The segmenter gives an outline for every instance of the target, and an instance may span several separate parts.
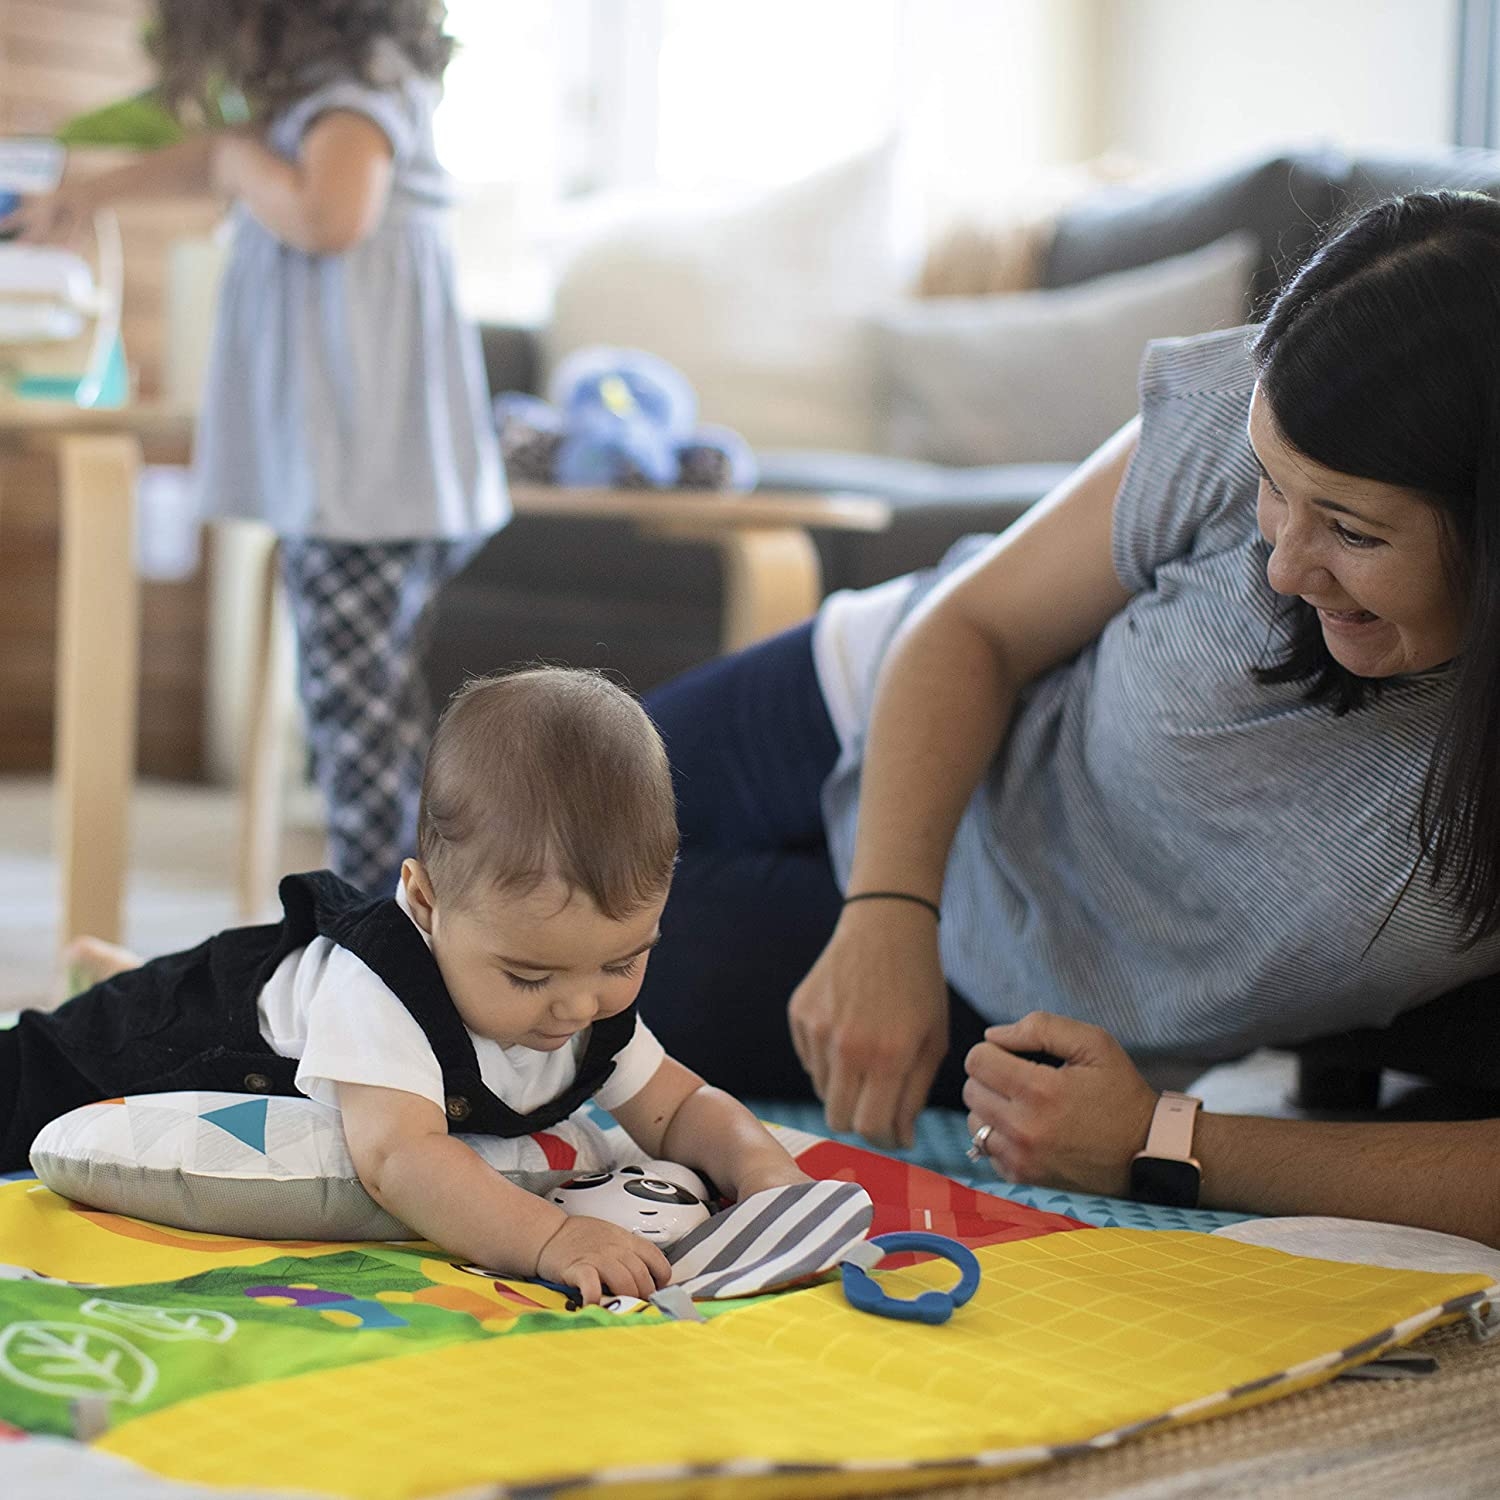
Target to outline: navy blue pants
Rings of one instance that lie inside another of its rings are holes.
[[[815,676],[809,623],[734,655],[704,664],[647,695],[645,705],[663,736],[672,766],[682,837],[681,859],[662,923],[663,940],[651,957],[639,1002],[642,1014],[671,1054],[715,1084],[750,1098],[811,1099],[813,1089],[794,1052],[787,1017],[787,1002],[830,938],[841,908],[841,894],[830,863],[820,803],[821,787],[838,758],[839,745]],[[952,991],[950,1049],[935,1083],[930,1102],[960,1108],[964,1055],[981,1037],[985,1023]]]

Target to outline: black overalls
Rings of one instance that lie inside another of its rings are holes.
[[[44,1124],[81,1105],[126,1095],[184,1090],[214,1090],[295,1096],[297,1060],[276,1055],[260,1035],[257,1004],[262,989],[284,957],[321,935],[354,953],[387,985],[419,1024],[441,1067],[449,1122],[467,1132],[516,1138],[558,1123],[593,1095],[615,1070],[614,1056],[630,1041],[636,1022],[635,1006],[593,1024],[574,1082],[562,1095],[524,1116],[512,1110],[483,1084],[474,1048],[421,933],[393,899],[369,897],[326,871],[285,877],[278,888],[284,915],[280,923],[229,930],[184,953],[164,956],[86,990],[53,1012],[25,1011],[14,1029],[0,1032],[0,1172],[24,1169],[32,1141]]]

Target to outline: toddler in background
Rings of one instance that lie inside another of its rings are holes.
[[[329,860],[338,875],[365,890],[388,892],[413,841],[421,769],[432,717],[419,666],[434,596],[509,515],[477,336],[459,315],[447,217],[450,189],[434,153],[432,119],[452,42],[443,33],[444,6],[431,0],[236,0],[157,0],[150,42],[168,103],[187,114],[225,83],[244,94],[254,121],[248,129],[204,132],[107,174],[25,202],[5,223],[32,240],[71,238],[101,206],[131,198],[217,192],[234,201],[231,244],[220,293],[195,447],[195,483],[204,516],[258,518],[277,531],[283,579],[297,627],[299,691],[329,826]]]

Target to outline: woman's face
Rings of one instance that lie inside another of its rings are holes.
[[[1257,501],[1258,528],[1272,548],[1266,576],[1277,593],[1299,597],[1316,609],[1329,653],[1349,671],[1361,677],[1380,678],[1429,670],[1450,661],[1458,650],[1461,632],[1460,609],[1443,561],[1444,527],[1440,511],[1417,491],[1343,474],[1317,464],[1282,439],[1267,401],[1257,387],[1250,408],[1249,439],[1262,471]]]

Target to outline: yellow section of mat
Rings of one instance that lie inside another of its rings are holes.
[[[491,1336],[293,1376],[232,1385],[234,1344],[222,1346],[226,1386],[116,1424],[96,1445],[174,1479],[227,1486],[310,1490],[368,1500],[403,1500],[476,1486],[608,1488],[611,1495],[807,1495],[883,1491],[1014,1472],[1084,1444],[1106,1446],[1134,1434],[1267,1401],[1321,1381],[1452,1316],[1488,1288],[1488,1276],[1407,1272],[1313,1260],[1194,1233],[1093,1228],[980,1247],[983,1276],[976,1298],[940,1327],[880,1320],[849,1308],[836,1282],[745,1305],[704,1323],[652,1322],[512,1334],[518,1306],[506,1285],[468,1276],[436,1254],[419,1262],[428,1280]],[[76,1208],[32,1182],[0,1186],[0,1260],[52,1277],[117,1286],[176,1281],[210,1270],[355,1248],[348,1245],[266,1242],[191,1233]],[[879,1275],[897,1296],[953,1283],[952,1267],[933,1262]],[[523,1284],[535,1304],[560,1310],[560,1298]]]
[[[172,1478],[221,1485],[302,1488],[379,1500],[435,1494],[484,1483],[555,1484],[570,1477],[650,1495],[788,1493],[788,1465],[840,1471],[796,1475],[796,1494],[911,1487],[915,1463],[927,1482],[1029,1466],[1066,1447],[1161,1419],[1190,1420],[1300,1389],[1442,1320],[1444,1304],[1487,1286],[1488,1278],[1393,1271],[1309,1260],[1196,1234],[1094,1229],[980,1249],[983,1279],[976,1299],[941,1327],[879,1320],[850,1310],[836,1284],[789,1294],[701,1324],[675,1323],[490,1340],[212,1394],[122,1425],[98,1445]],[[952,1283],[952,1268],[932,1262],[887,1277],[896,1293]]]

